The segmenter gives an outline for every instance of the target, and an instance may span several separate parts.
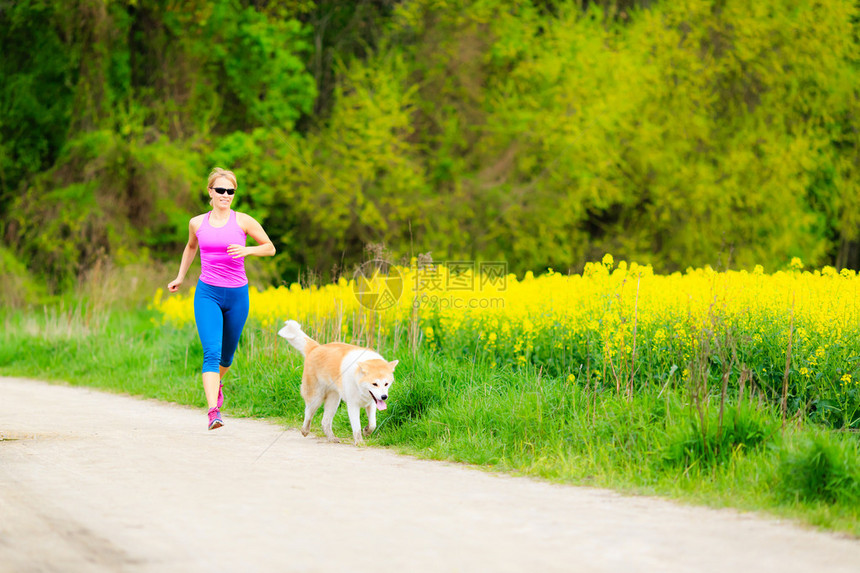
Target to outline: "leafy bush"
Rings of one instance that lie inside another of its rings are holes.
[[[818,432],[811,435],[803,435],[789,442],[781,452],[778,477],[778,490],[782,497],[806,502],[815,501],[831,504],[839,502],[850,503],[860,503],[860,447],[856,436],[850,435],[841,436]]]
[[[700,417],[692,413],[685,417],[684,422],[670,429],[661,456],[664,463],[670,466],[691,469],[698,466],[704,468],[728,462],[733,456],[762,448],[776,435],[779,429],[778,418],[771,412],[764,411],[758,407],[745,402],[736,406],[729,406],[725,412],[723,422],[720,426],[717,409],[713,408],[706,416],[704,423]]]
[[[3,286],[0,290],[0,307],[14,308],[35,302],[44,295],[44,288],[32,278],[25,265],[18,261],[8,249],[0,246],[0,282]]]
[[[397,398],[390,401],[384,419],[385,424],[393,427],[397,427],[410,422],[414,422],[421,418],[427,410],[441,402],[441,394],[445,385],[435,376],[414,376],[408,370],[406,364],[399,364],[396,374],[397,383],[392,392],[392,396]]]

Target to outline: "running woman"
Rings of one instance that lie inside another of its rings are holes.
[[[223,380],[231,365],[249,310],[248,285],[244,264],[245,256],[274,256],[275,247],[260,224],[249,215],[230,209],[237,189],[237,181],[233,172],[215,168],[208,177],[208,191],[212,208],[209,212],[193,217],[189,224],[189,238],[183,253],[178,276],[168,284],[168,291],[176,292],[182,284],[199,248],[201,253],[201,274],[195,291],[194,304],[195,319],[204,354],[202,381],[208,405],[209,431],[223,426],[220,410],[223,404]],[[246,235],[250,235],[259,245],[246,246]]]

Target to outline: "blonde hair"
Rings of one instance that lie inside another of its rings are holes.
[[[221,177],[226,178],[232,182],[234,186],[234,188],[238,188],[237,180],[235,174],[231,171],[223,169],[219,167],[215,167],[211,172],[208,178],[208,183],[207,188],[212,188],[214,181]],[[214,205],[211,197],[209,204]]]

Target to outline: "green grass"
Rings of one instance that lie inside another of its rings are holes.
[[[657,495],[697,504],[764,512],[801,523],[860,536],[860,455],[857,433],[837,432],[792,422],[783,431],[779,412],[757,397],[727,398],[721,423],[719,396],[714,396],[694,410],[683,388],[643,389],[630,400],[605,387],[595,392],[565,378],[545,376],[532,369],[491,368],[488,364],[427,353],[394,355],[382,348],[387,357],[401,359],[387,411],[380,412],[377,432],[367,443],[422,457],[473,464],[486,468],[566,483],[606,487],[633,494]],[[104,312],[97,314],[74,310],[5,314],[0,339],[0,374],[53,380],[200,407],[202,419],[205,406],[199,372],[202,354],[195,329],[156,325],[150,312]],[[254,416],[296,427],[301,423],[303,403],[299,394],[301,359],[275,332],[248,324],[226,387],[225,416]],[[334,433],[348,439],[351,431],[343,406],[335,419]],[[319,433],[320,414],[314,421],[314,431]]]

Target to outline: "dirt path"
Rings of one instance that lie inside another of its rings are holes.
[[[860,542],[729,511],[686,507],[655,499],[625,497],[603,490],[553,485],[521,478],[503,477],[451,464],[421,461],[376,449],[328,444],[262,421],[226,417],[226,427],[209,433],[201,410],[27,380],[0,378],[0,571],[152,571],[201,572],[230,571],[561,571],[638,572],[707,571],[856,572],[860,569]]]

